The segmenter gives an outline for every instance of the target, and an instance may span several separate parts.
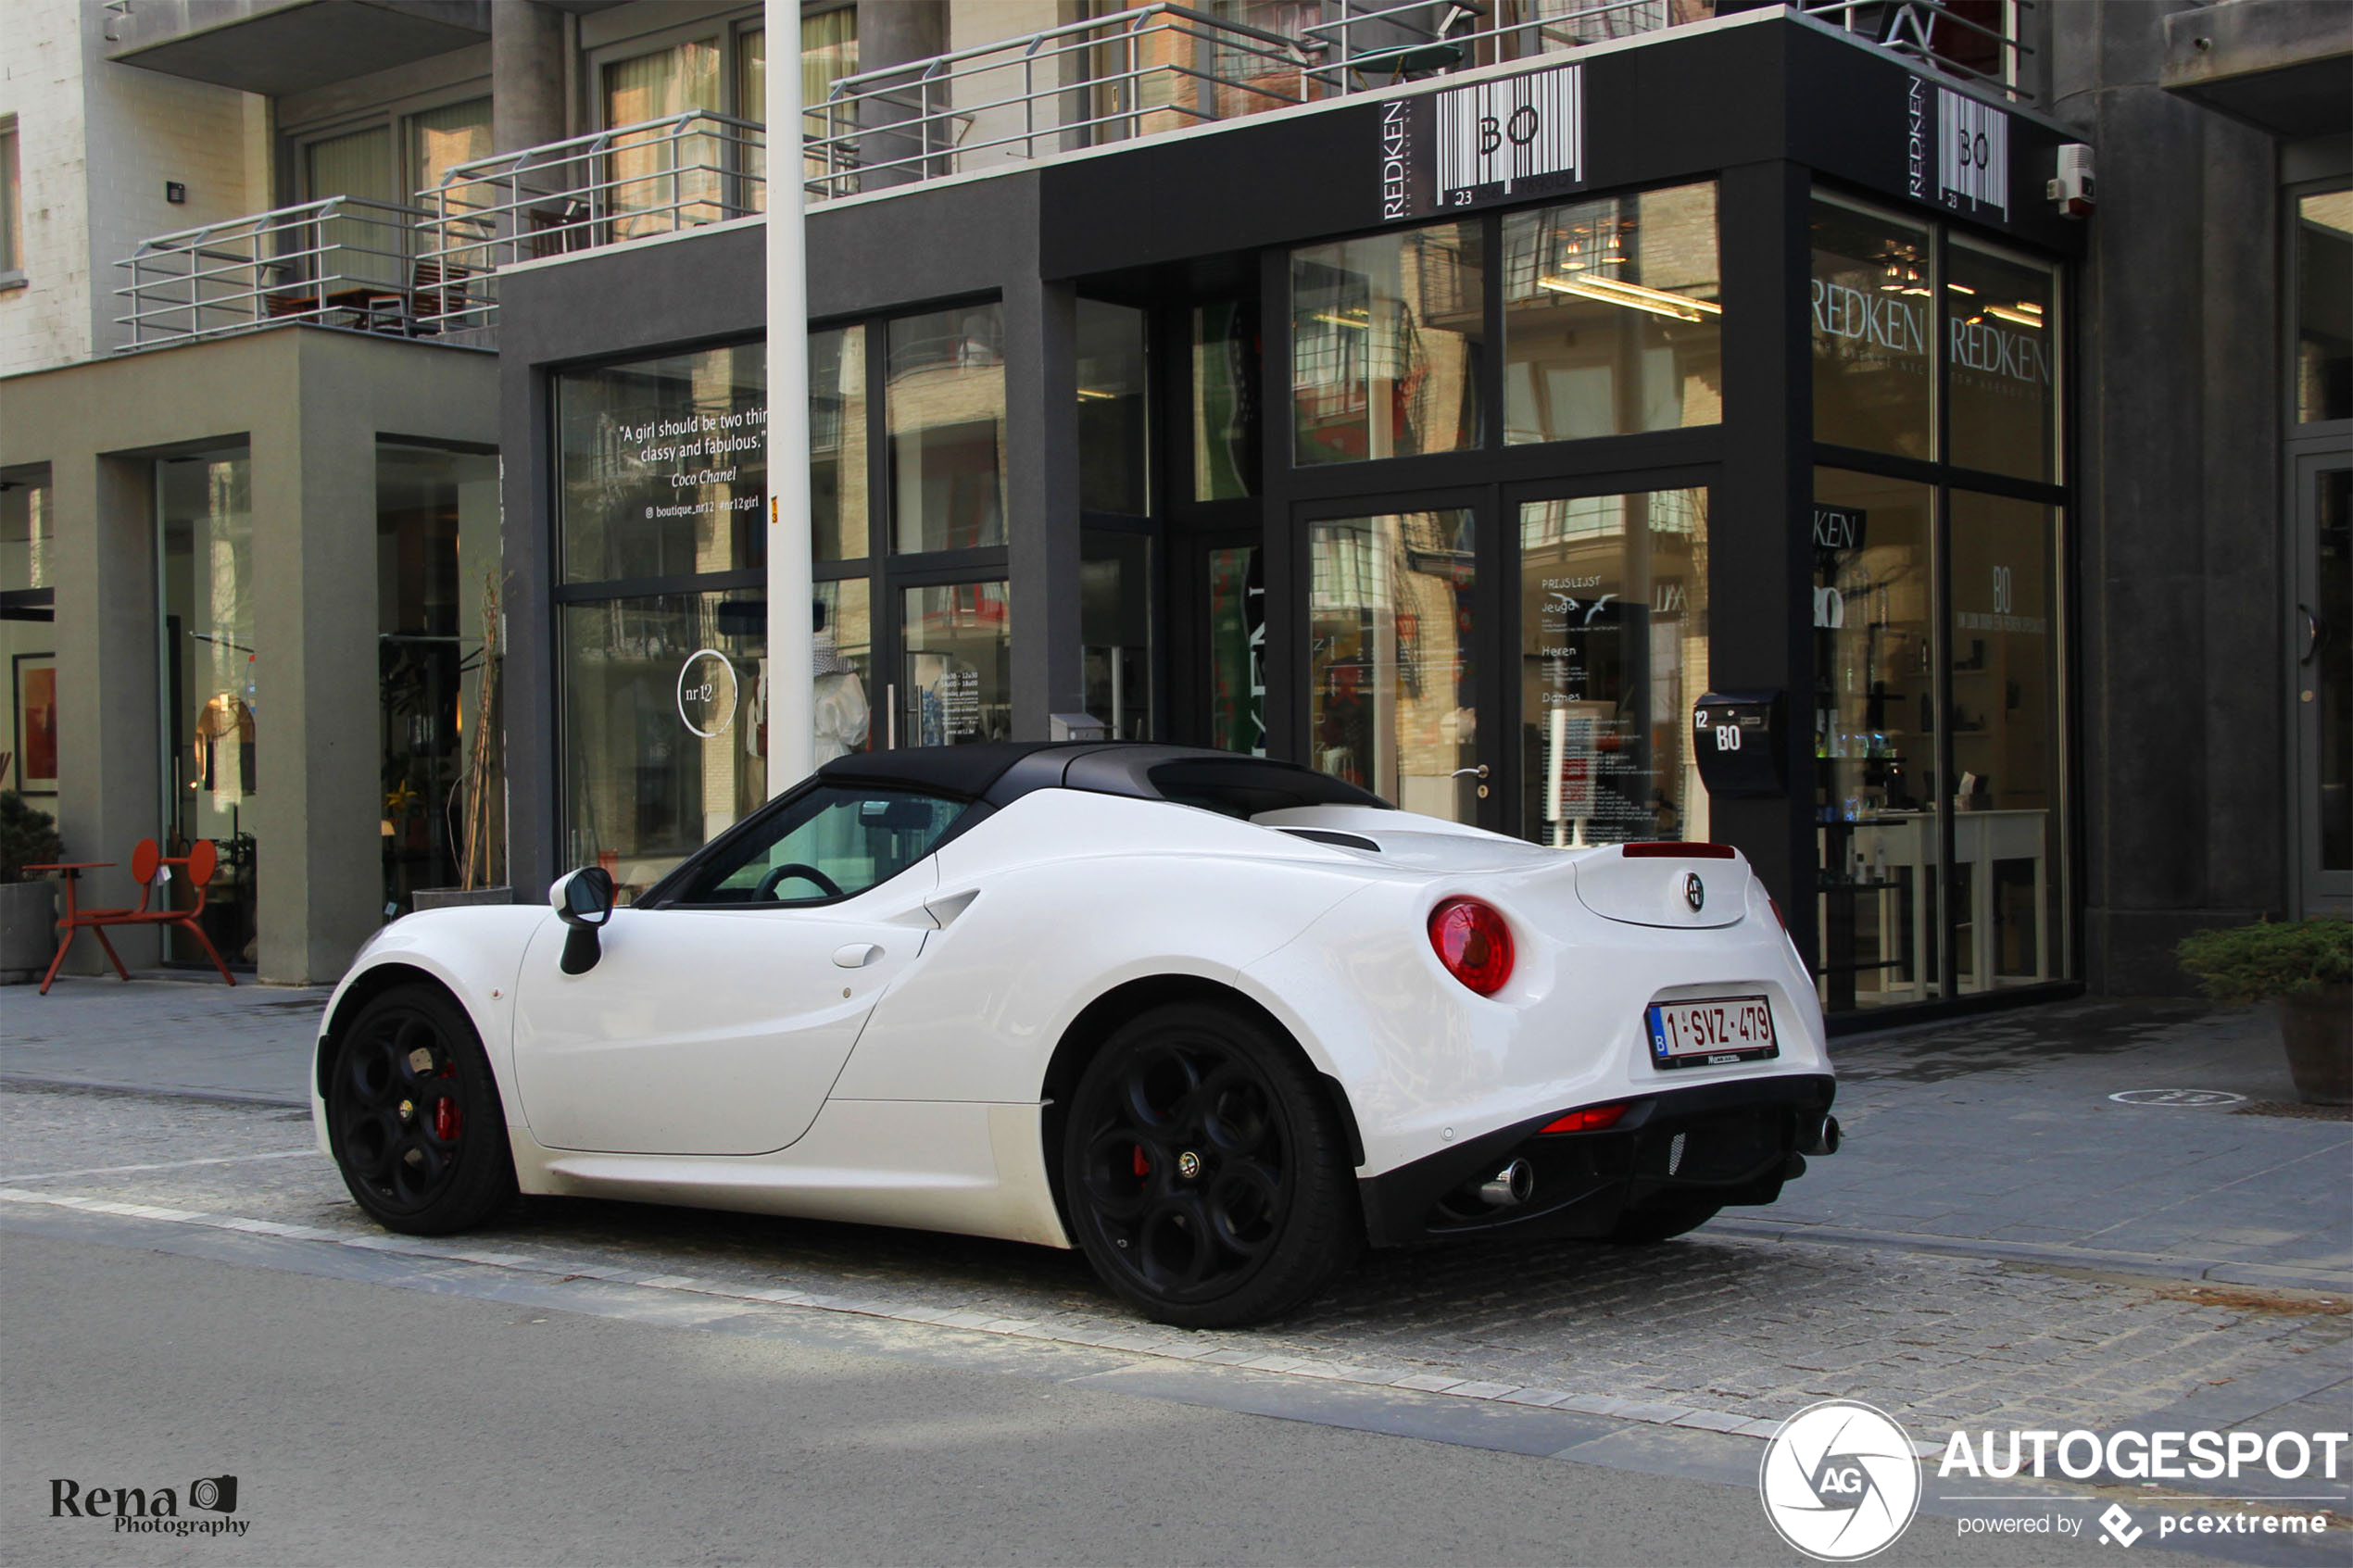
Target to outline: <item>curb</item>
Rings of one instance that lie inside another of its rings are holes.
[[[1701,1231],[1756,1240],[1829,1245],[1883,1247],[1909,1251],[2266,1287],[2353,1292],[2353,1272],[2077,1248],[2061,1245],[1980,1239],[1825,1225],[1718,1217]]]

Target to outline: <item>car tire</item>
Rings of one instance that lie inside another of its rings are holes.
[[[1072,1230],[1101,1280],[1123,1298],[1157,1322],[1188,1328],[1222,1328],[1258,1323],[1281,1315],[1317,1295],[1359,1251],[1363,1236],[1344,1130],[1323,1088],[1290,1043],[1262,1021],[1236,1009],[1191,1002],[1158,1006],[1120,1025],[1089,1062],[1074,1094],[1063,1141],[1063,1192]]]
[[[1720,1211],[1721,1205],[1686,1200],[1655,1203],[1628,1211],[1603,1239],[1620,1246],[1655,1243],[1680,1236],[1707,1223]]]
[[[463,1009],[439,986],[417,983],[391,988],[368,1001],[336,1041],[324,1088],[330,1149],[356,1202],[387,1229],[416,1235],[444,1235],[476,1227],[511,1204],[518,1189],[503,1110],[480,1039]]]

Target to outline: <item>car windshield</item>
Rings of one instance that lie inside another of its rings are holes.
[[[818,786],[718,844],[670,901],[683,905],[807,905],[854,896],[890,879],[929,853],[969,809],[969,803],[903,789],[830,784]]]

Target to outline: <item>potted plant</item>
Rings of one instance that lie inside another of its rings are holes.
[[[25,866],[62,860],[63,847],[51,815],[34,809],[15,790],[0,790],[0,985],[26,984],[40,978],[54,956],[57,937],[54,882],[25,872]]]
[[[2292,922],[2269,922],[2198,932],[2177,946],[2176,960],[2217,999],[2246,1002],[2275,1000],[2291,1073],[2299,1098],[2309,1104],[2353,1104],[2353,921],[2317,919]]]
[[[500,573],[494,567],[485,573],[482,608],[483,647],[466,668],[478,674],[477,696],[463,770],[446,806],[459,853],[461,882],[458,888],[418,889],[411,896],[415,909],[512,903],[512,886],[496,883],[502,829],[499,820],[502,792],[499,718],[496,709],[503,661],[498,641]],[[387,802],[387,821],[396,814]]]

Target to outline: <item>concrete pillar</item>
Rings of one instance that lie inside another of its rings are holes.
[[[266,983],[307,984],[338,978],[359,943],[379,925],[383,897],[377,636],[374,432],[367,411],[344,399],[302,398],[271,405],[271,419],[257,422],[251,435],[259,805],[266,813],[258,838],[258,977]],[[305,361],[320,351],[306,341]]]
[[[1079,509],[1076,437],[1076,296],[1074,285],[1021,278],[1009,282],[1005,291],[1007,494],[1014,736],[1023,739],[1047,739],[1049,714],[1078,711],[1084,707],[1079,587]]]
[[[58,795],[31,804],[56,813],[68,860],[115,860],[118,869],[85,874],[77,894],[82,906],[134,906],[139,897],[128,868],[135,843],[159,834],[161,820],[153,460],[145,458],[81,456],[57,461],[51,470],[57,521],[55,633],[60,720]],[[108,934],[126,964],[151,967],[160,955],[157,933],[131,928]],[[76,939],[69,972],[92,975],[109,969],[96,942],[86,932]]]
[[[2087,979],[2095,989],[2126,994],[2185,990],[2170,951],[2183,934],[2285,908],[2284,698],[2277,647],[2281,550],[2276,171],[2271,139],[2160,90],[2165,6],[2140,0],[2085,0],[2051,9],[2053,109],[2098,150],[2099,202],[2078,288],[2074,542],[2079,589]]]
[[[562,140],[566,133],[564,18],[560,12],[532,0],[501,0],[492,7],[493,151],[504,153]]]
[[[949,51],[949,9],[946,0],[858,0],[859,66],[862,76],[891,66],[924,61]],[[928,100],[917,71],[875,83],[891,88],[887,96],[869,101],[862,113],[861,163],[868,166],[912,157],[942,144],[937,129],[889,129],[946,107],[943,102]],[[924,176],[920,164],[876,169],[862,177],[861,189],[872,190],[915,182]],[[783,61],[784,53],[772,47],[774,61]]]

